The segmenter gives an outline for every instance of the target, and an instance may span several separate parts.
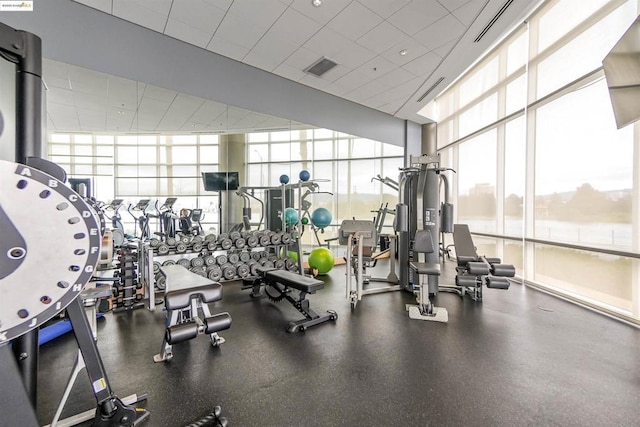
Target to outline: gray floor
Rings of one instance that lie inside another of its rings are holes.
[[[99,348],[113,388],[120,397],[135,393],[148,393],[145,405],[151,413],[150,426],[182,426],[199,418],[219,404],[232,426],[350,426],[379,425],[523,426],[640,426],[640,330],[518,284],[505,291],[486,289],[483,304],[440,292],[435,303],[449,310],[448,324],[410,320],[403,305],[414,301],[410,294],[397,292],[366,296],[352,312],[345,296],[345,266],[338,266],[325,278],[326,288],[311,297],[311,306],[319,312],[329,309],[337,310],[340,319],[294,335],[284,332],[288,321],[299,319],[299,314],[285,301],[275,304],[265,299],[253,300],[238,282],[224,285],[224,299],[213,306],[213,311],[227,311],[233,316],[232,328],[222,334],[228,341],[216,350],[204,336],[174,347],[174,359],[168,363],[154,364],[151,357],[159,351],[163,335],[164,313],[143,310],[109,315],[99,321]],[[75,358],[76,346],[72,334],[42,346],[40,356],[38,419],[43,424],[50,422]],[[83,373],[72,392],[71,401],[63,415],[69,415],[95,406],[87,378]],[[445,264],[444,284],[453,282],[453,262]]]

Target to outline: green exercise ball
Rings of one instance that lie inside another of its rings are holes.
[[[310,254],[308,258],[308,263],[310,268],[318,269],[318,274],[325,274],[329,272],[333,267],[335,262],[334,257],[332,253],[329,249],[322,247],[313,250]]]
[[[288,251],[285,256],[285,252],[284,249],[283,247],[280,251],[280,258],[284,258],[287,257],[291,259],[295,262],[298,262],[298,255],[296,251]]]
[[[301,220],[301,222],[303,225],[307,225],[309,223],[309,219],[307,217],[303,217]]]

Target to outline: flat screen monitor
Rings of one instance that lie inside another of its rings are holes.
[[[239,186],[239,176],[238,172],[202,172],[202,175],[205,191],[214,191],[237,190]]]

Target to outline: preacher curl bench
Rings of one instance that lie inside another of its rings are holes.
[[[244,279],[243,289],[252,288],[251,297],[258,297],[262,295],[261,289],[264,285],[264,292],[271,301],[278,302],[285,299],[289,302],[301,313],[305,316],[305,319],[294,322],[290,322],[287,328],[287,332],[292,333],[300,331],[304,331],[308,328],[331,320],[335,321],[338,317],[337,312],[328,309],[327,314],[320,316],[311,309],[309,305],[309,300],[305,299],[307,294],[312,294],[324,287],[324,282],[314,278],[304,276],[290,271],[271,268],[257,268],[258,277],[250,280]],[[291,289],[297,290],[299,294],[295,297],[291,295]]]
[[[482,256],[478,256],[467,224],[454,224],[453,236],[457,262],[455,283],[455,287],[447,288],[441,290],[451,290],[463,296],[468,293],[474,301],[482,301],[482,290],[484,284],[489,288],[507,290],[510,285],[508,278],[515,276],[515,266],[508,264],[502,264],[500,258],[490,258]]]
[[[201,334],[209,335],[212,345],[217,347],[226,341],[216,333],[231,327],[232,318],[227,312],[217,314],[212,316],[209,309],[208,304],[222,299],[222,285],[191,272],[178,265],[161,266],[161,272],[166,277],[165,300],[165,305],[167,313],[166,329],[161,352],[154,356],[154,362],[160,362],[169,360],[173,357],[172,345],[192,339]],[[198,317],[198,307],[202,311],[203,318]]]

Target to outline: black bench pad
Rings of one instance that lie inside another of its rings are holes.
[[[204,303],[208,303],[218,301],[222,299],[222,285],[217,283],[198,287],[167,292],[165,295],[165,305],[168,310],[182,309],[188,307],[192,298],[199,298]]]
[[[257,271],[260,276],[266,281],[271,282],[277,282],[281,284],[301,291],[307,293],[312,293],[323,288],[325,283],[317,279],[301,275],[290,271],[275,269],[270,269],[258,268]]]
[[[410,262],[410,267],[414,270],[419,274],[430,275],[440,275],[440,265],[437,263],[413,262]]]

